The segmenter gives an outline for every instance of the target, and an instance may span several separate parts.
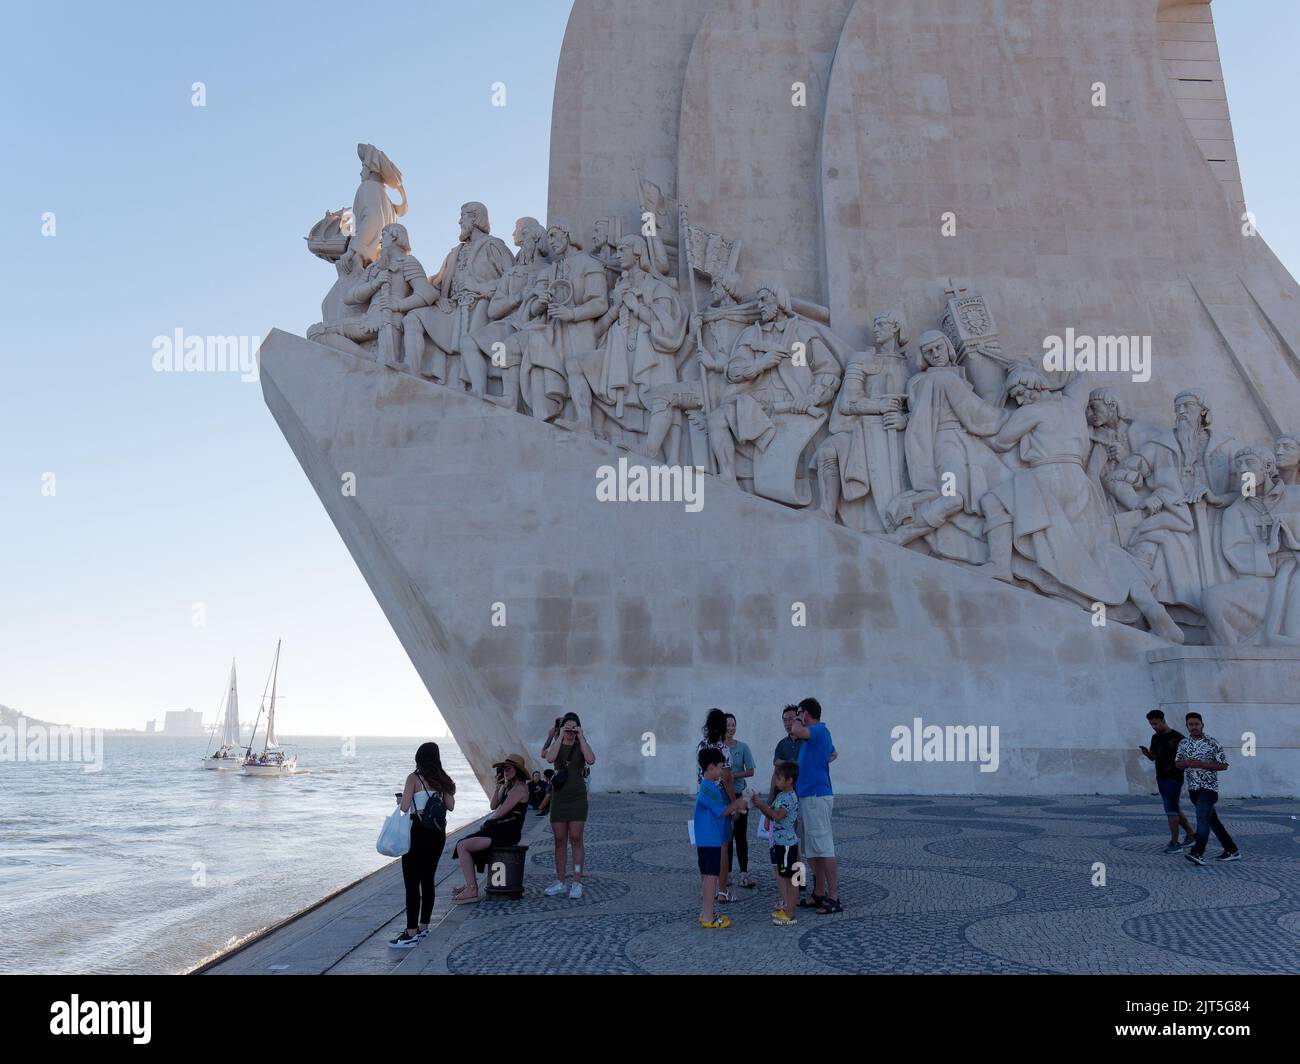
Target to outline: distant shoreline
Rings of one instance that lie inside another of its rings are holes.
[[[215,729],[215,725],[201,732],[183,733],[122,728],[59,723],[35,718],[0,703],[0,726],[16,727],[19,720],[25,721],[27,726],[48,729],[74,729],[84,731],[98,731],[106,737],[132,737],[186,739],[210,739]],[[407,739],[423,742],[428,736],[355,733],[349,738],[366,739]],[[308,739],[337,738],[338,732],[316,733],[295,733],[284,738]],[[438,743],[456,743],[453,735],[432,736],[431,741]]]

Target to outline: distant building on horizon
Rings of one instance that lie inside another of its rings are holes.
[[[203,736],[204,732],[202,716],[201,712],[189,708],[179,711],[166,711],[162,734],[173,736]],[[148,723],[156,731],[156,720]]]

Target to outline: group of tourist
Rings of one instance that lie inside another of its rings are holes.
[[[523,755],[512,753],[494,765],[495,783],[490,799],[491,812],[477,831],[460,839],[453,851],[465,881],[452,890],[452,902],[460,906],[482,900],[478,877],[489,866],[492,850],[519,845],[528,809],[550,814],[555,843],[556,882],[543,892],[552,897],[567,893],[572,900],[583,897],[584,828],[587,815],[587,775],[596,757],[585,736],[577,713],[568,713],[556,720],[542,748],[542,758],[554,766],[544,779],[535,771],[530,779]],[[437,744],[427,741],[416,750],[415,769],[409,774],[399,798],[400,811],[411,814],[411,843],[401,860],[406,896],[406,928],[389,942],[394,949],[411,949],[427,935],[434,903],[436,868],[446,841],[446,814],[455,808],[455,783],[443,769]],[[566,884],[569,852],[573,862],[573,885]]]
[[[1205,865],[1204,856],[1210,833],[1214,834],[1223,848],[1214,860],[1226,863],[1240,859],[1240,851],[1219,818],[1215,807],[1218,799],[1218,773],[1227,770],[1229,766],[1222,747],[1216,739],[1205,734],[1202,715],[1194,711],[1186,714],[1185,724],[1189,734],[1185,736],[1166,723],[1163,711],[1153,708],[1146,716],[1154,734],[1150,746],[1140,746],[1141,753],[1155,763],[1156,778],[1171,836],[1164,853],[1183,852],[1187,860],[1197,865]],[[1195,834],[1179,806],[1184,783],[1196,814]],[[1179,827],[1184,831],[1184,839],[1179,839]]]
[[[730,878],[733,865],[738,867],[735,888],[752,889],[758,885],[749,868],[750,811],[760,815],[756,836],[767,845],[775,882],[775,903],[770,918],[777,927],[797,924],[799,910],[826,916],[842,912],[834,841],[831,766],[838,756],[819,701],[810,697],[782,709],[783,736],[775,745],[766,797],[753,781],[759,769],[749,745],[737,737],[737,716],[717,708],[708,710],[696,752],[697,789],[690,828],[701,882],[699,924],[708,930],[731,927],[730,917],[717,908],[737,900]],[[577,714],[571,712],[556,718],[541,748],[541,758],[553,767],[529,776],[523,756],[514,753],[494,765],[495,785],[490,801],[492,811],[477,831],[460,839],[453,851],[465,881],[451,891],[455,905],[480,901],[477,875],[485,871],[492,849],[519,845],[528,809],[550,817],[554,843],[555,881],[543,891],[549,897],[582,898],[589,771],[596,759]],[[1211,832],[1223,846],[1217,862],[1240,860],[1240,851],[1217,815],[1218,773],[1229,769],[1222,745],[1205,733],[1202,715],[1191,711],[1185,717],[1186,736],[1169,726],[1161,709],[1146,714],[1154,737],[1140,752],[1153,762],[1171,837],[1165,853],[1183,852],[1188,860],[1201,866]],[[427,934],[433,907],[435,870],[446,840],[446,814],[455,808],[455,783],[442,767],[437,743],[421,744],[399,800],[401,811],[411,816],[411,847],[401,860],[406,893],[406,928],[389,943],[396,949],[412,948]],[[1179,806],[1184,783],[1197,817],[1195,832]]]
[[[755,808],[762,817],[758,835],[767,841],[776,881],[776,902],[771,918],[778,927],[796,925],[798,908],[824,915],[842,912],[832,825],[833,797],[829,767],[837,756],[828,727],[822,721],[822,708],[816,698],[806,698],[797,705],[786,705],[781,714],[786,734],[776,745],[766,802],[747,782],[757,770],[748,746],[736,738],[736,717],[717,708],[709,710],[697,751],[697,792],[691,827],[701,881],[700,926],[713,930],[731,926],[730,916],[718,913],[715,907],[735,900],[728,881],[733,856],[740,864],[739,887],[751,888],[756,885],[748,872],[748,813]]]

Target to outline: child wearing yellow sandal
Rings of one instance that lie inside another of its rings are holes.
[[[799,772],[797,762],[781,761],[775,765],[774,782],[777,793],[772,805],[768,805],[755,793],[750,795],[749,802],[772,822],[772,840],[770,856],[777,872],[778,906],[772,915],[773,923],[780,927],[796,924],[797,891],[793,877],[799,858],[796,824],[798,819],[799,803],[795,791],[795,785]]]
[[[705,748],[698,751],[698,763],[702,773],[694,809],[693,828],[701,881],[701,909],[699,921],[703,928],[716,929],[730,927],[730,919],[725,915],[714,915],[714,901],[720,872],[725,819],[746,805],[742,797],[728,804],[719,782],[725,761],[723,753],[717,749]]]

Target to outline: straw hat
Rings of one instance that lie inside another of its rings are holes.
[[[508,764],[515,768],[517,772],[517,779],[524,780],[528,779],[528,774],[523,756],[516,753],[512,753],[503,760],[492,765],[494,769],[502,768]]]

